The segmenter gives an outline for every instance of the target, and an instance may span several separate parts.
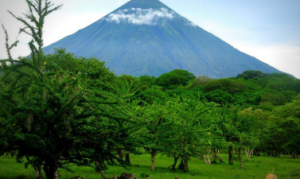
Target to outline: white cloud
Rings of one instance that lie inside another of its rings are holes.
[[[111,13],[108,17],[103,19],[109,22],[118,24],[122,22],[134,24],[139,25],[144,25],[142,24],[149,25],[155,25],[161,20],[166,20],[174,18],[174,12],[168,10],[164,8],[158,9],[160,10],[150,8],[150,9],[133,8],[131,9],[127,9],[121,10],[116,13]]]

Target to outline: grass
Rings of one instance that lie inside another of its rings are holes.
[[[173,159],[160,155],[157,156],[156,161],[156,171],[154,172],[150,170],[150,155],[146,155],[132,156],[131,157],[132,166],[125,169],[119,166],[111,166],[109,170],[105,171],[106,177],[111,177],[115,174],[119,175],[124,172],[134,174],[139,178],[145,178],[149,176],[153,179],[174,179],[175,174],[181,179],[264,179],[266,175],[274,169],[274,174],[280,179],[300,179],[300,160],[285,158],[259,157],[253,157],[248,161],[243,161],[245,169],[240,168],[238,161],[234,161],[234,165],[228,165],[228,161],[222,164],[219,163],[210,165],[206,165],[204,161],[199,159],[194,159],[189,162],[189,173],[184,173],[177,169],[174,173],[168,168],[172,163]],[[31,179],[35,177],[35,173],[31,167],[27,169],[24,168],[24,164],[20,163],[16,163],[15,159],[9,158],[0,158],[0,179]],[[69,172],[62,169],[59,172],[61,176],[61,179],[69,179],[74,176],[80,176],[86,179],[97,179],[101,178],[100,174],[94,172],[94,169],[89,167],[80,167],[72,165],[70,167],[73,172]],[[223,160],[227,161],[228,159],[226,155],[223,155]]]

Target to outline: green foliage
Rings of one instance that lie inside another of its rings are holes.
[[[127,81],[128,82],[137,81],[137,78],[134,77],[130,75],[122,75],[118,77],[120,80]]]
[[[162,87],[157,86],[153,86],[150,88],[145,90],[140,93],[139,94],[140,99],[147,103],[151,104],[155,102],[159,102],[157,103],[164,102],[168,97],[168,96],[165,92],[164,94]]]
[[[285,104],[285,105],[275,108],[272,115],[267,127],[266,132],[266,139],[265,137],[266,146],[269,150],[271,149],[277,152],[286,151],[290,151],[298,153],[299,151],[300,143],[299,139],[300,127],[300,100],[299,95],[293,102]]]
[[[77,75],[61,69],[54,63],[50,63],[42,69],[48,73],[40,75],[39,73],[28,71],[25,77],[6,91],[0,94],[1,104],[0,116],[4,119],[0,126],[3,130],[0,136],[1,140],[1,150],[6,151],[13,149],[18,151],[20,157],[25,156],[35,157],[39,163],[47,167],[57,167],[66,161],[81,164],[81,160],[86,158],[103,162],[106,161],[112,162],[117,159],[113,153],[112,149],[125,145],[128,134],[121,121],[126,121],[125,116],[116,108],[118,104],[113,94],[101,91],[101,88],[95,85],[98,79],[91,84],[92,76],[88,75]],[[20,61],[15,66],[26,62]]]
[[[0,79],[0,154],[10,151],[16,152],[18,162],[26,162],[25,167],[31,165],[38,174],[42,166],[48,179],[53,179],[58,167],[67,168],[65,163],[95,167],[99,170],[104,170],[118,162],[124,166],[123,154],[151,153],[153,163],[158,152],[174,157],[175,161],[172,166],[174,170],[179,157],[183,162],[184,170],[187,171],[188,161],[207,152],[209,148],[218,149],[224,149],[230,146],[235,146],[239,151],[243,148],[248,150],[259,149],[270,153],[289,152],[299,153],[300,112],[300,81],[285,74],[265,74],[259,71],[246,71],[235,78],[213,80],[202,75],[196,79],[193,74],[185,70],[174,70],[158,77],[142,76],[138,78],[128,75],[117,76],[106,67],[104,63],[93,57],[89,58],[77,57],[59,48],[54,54],[46,55],[42,51],[43,42],[42,29],[45,17],[51,12],[57,10],[60,6],[51,9],[52,4],[47,1],[38,0],[34,3],[28,0],[29,12],[25,16],[33,25],[20,17],[15,17],[27,27],[20,30],[34,38],[29,44],[32,53],[29,57],[13,60],[9,52],[17,42],[10,46],[8,42],[8,34],[5,30],[6,43],[9,59],[1,60]]]
[[[213,80],[213,79],[210,78],[206,76],[200,76],[198,77],[191,83],[189,87],[192,88],[194,88],[200,85],[203,86],[204,86],[209,82]]]
[[[146,86],[150,87],[152,86],[156,84],[155,83],[156,78],[155,77],[151,77],[146,75],[143,75],[139,77],[140,83],[144,85],[148,85]]]
[[[171,112],[168,116],[170,120],[168,124],[164,126],[166,131],[163,135],[165,148],[164,152],[170,156],[177,156],[185,160],[189,160],[193,157],[199,156],[202,152],[204,150],[209,147],[209,144],[211,144],[211,137],[209,133],[210,123],[211,125],[211,119],[208,114],[215,107],[211,104],[199,102],[198,100],[185,98],[180,99],[178,98],[173,99],[175,100],[169,101],[166,104]]]
[[[244,106],[251,105],[259,105],[261,101],[261,96],[260,92],[254,91],[247,91],[243,93],[237,93],[233,95],[233,103],[236,105],[246,105]]]
[[[204,86],[205,92],[209,92],[219,89],[217,90],[221,90],[230,94],[246,92],[244,91],[248,90],[248,88],[242,81],[230,79],[221,79],[217,80],[214,80],[208,83]]]
[[[205,94],[205,98],[209,101],[214,102],[219,104],[223,104],[232,103],[233,101],[233,96],[228,93],[218,89],[216,90],[215,90]]]
[[[167,73],[165,73],[160,76],[156,79],[156,84],[165,88],[166,89],[172,89],[176,88],[176,87],[181,85],[185,86],[189,83],[188,82],[195,79],[195,76],[191,73],[185,70],[181,70],[177,69]]]
[[[257,79],[257,82],[264,88],[274,89],[279,91],[286,90],[292,90],[298,93],[299,91],[300,93],[300,80],[290,76],[286,74],[278,73],[274,73],[272,74],[265,74],[265,76]]]
[[[268,102],[275,106],[283,105],[284,104],[288,102],[288,97],[282,93],[274,90],[267,90],[269,91],[264,91],[261,95],[261,102]]]
[[[87,58],[81,57],[79,58],[74,56],[74,54],[68,53],[66,53],[65,49],[57,49],[55,54],[51,54],[44,56],[44,63],[49,64],[54,64],[63,70],[73,74],[74,75],[79,75],[82,77],[92,80],[99,80],[103,82],[112,82],[116,77],[114,73],[110,72],[108,68],[106,68],[105,63],[93,57],[91,58]],[[48,70],[53,70],[48,66],[47,71]]]
[[[252,79],[257,80],[258,78],[262,78],[266,76],[267,75],[263,73],[260,71],[248,70],[246,71],[245,71],[241,74],[238,75],[237,78],[243,78],[247,80]]]

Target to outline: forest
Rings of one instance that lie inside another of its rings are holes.
[[[290,75],[283,73],[266,74],[259,71],[250,70],[231,78],[221,79],[214,79],[204,76],[195,77],[192,73],[185,70],[176,69],[157,77],[145,76],[135,77],[128,75],[117,76],[105,66],[105,62],[95,58],[77,57],[63,49],[57,49],[54,54],[44,54],[42,49],[43,45],[43,30],[44,18],[53,11],[57,10],[62,6],[55,6],[47,1],[38,0],[34,2],[28,1],[29,10],[25,17],[15,17],[27,27],[20,31],[33,37],[29,45],[32,54],[27,57],[21,57],[17,60],[13,59],[10,53],[17,43],[9,44],[8,33],[2,25],[7,37],[5,42],[8,55],[7,59],[1,60],[0,77],[0,154],[7,154],[14,155],[18,163],[24,163],[25,167],[32,166],[36,173],[36,178],[41,178],[44,172],[46,179],[59,179],[59,168],[67,168],[67,164],[72,163],[81,166],[89,166],[104,176],[104,171],[115,165],[127,166],[131,164],[130,156],[148,154],[152,157],[148,160],[152,171],[156,171],[156,156],[160,154],[167,155],[173,162],[169,170],[181,170],[185,172],[189,172],[189,161],[193,158],[200,158],[209,164],[225,162],[221,156],[227,155],[228,165],[233,165],[236,152],[240,168],[245,168],[243,164],[242,155],[246,155],[246,160],[250,160],[251,156],[267,155],[273,157],[279,157],[283,155],[289,155],[296,160],[300,151],[300,80]]]

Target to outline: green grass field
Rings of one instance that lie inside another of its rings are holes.
[[[300,179],[300,160],[285,158],[259,157],[252,157],[249,162],[244,161],[245,170],[240,168],[238,161],[235,161],[234,165],[228,165],[226,155],[222,155],[226,163],[220,164],[221,163],[216,164],[206,165],[204,161],[199,159],[194,159],[189,162],[189,173],[183,173],[177,169],[175,172],[171,172],[167,167],[171,165],[173,160],[165,156],[158,155],[156,159],[156,165],[157,171],[153,172],[150,169],[150,155],[140,155],[138,156],[131,156],[132,166],[125,169],[119,166],[111,166],[109,170],[105,171],[106,177],[111,177],[115,174],[119,175],[123,172],[136,174],[137,178],[147,178],[144,176],[149,175],[153,179],[174,179],[175,174],[181,179],[264,179],[266,174],[267,174],[274,169],[274,174],[276,174],[279,179]],[[7,158],[0,158],[0,179],[14,179],[18,178],[27,179],[34,179],[35,173],[31,167],[27,169],[24,168],[24,164],[20,163],[16,163],[15,159],[5,157]],[[94,169],[89,167],[85,167],[69,166],[73,172],[69,172],[65,170],[60,170],[61,179],[68,179],[74,176],[81,176],[85,179],[99,179],[101,178],[100,174],[94,172]]]

